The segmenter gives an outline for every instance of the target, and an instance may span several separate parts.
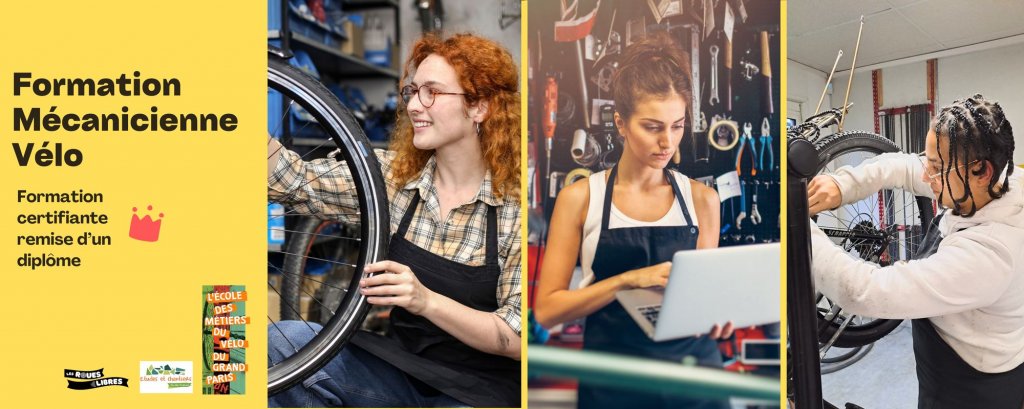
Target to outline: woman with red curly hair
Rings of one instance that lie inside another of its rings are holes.
[[[493,41],[470,34],[458,34],[445,39],[430,34],[414,43],[401,80],[402,104],[388,151],[377,151],[387,183],[391,220],[390,260],[367,265],[365,273],[378,273],[362,280],[360,290],[371,304],[392,306],[389,337],[360,332],[329,364],[301,384],[270,398],[270,406],[345,406],[356,407],[457,406],[520,407],[520,217],[519,188],[520,114],[518,70],[509,52]],[[331,158],[306,162],[271,139],[269,148],[270,198],[312,215],[345,214],[357,208],[356,199],[346,192],[352,180]],[[313,335],[306,323],[285,321],[269,332],[270,360],[278,361],[293,353],[289,343],[308,341]]]

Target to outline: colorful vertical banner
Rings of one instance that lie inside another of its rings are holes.
[[[246,327],[252,320],[246,313],[247,292],[244,285],[209,285],[203,287],[202,347],[203,357],[203,385],[202,390],[204,395],[244,395],[246,390],[246,373],[248,369],[246,354],[249,344],[246,338]]]

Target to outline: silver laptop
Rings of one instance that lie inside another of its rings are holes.
[[[648,336],[655,341],[664,341],[708,333],[714,324],[723,324],[731,320],[736,328],[780,322],[780,243],[772,243],[711,249],[681,251],[674,254],[668,286],[663,289],[636,289],[617,292],[616,298]]]

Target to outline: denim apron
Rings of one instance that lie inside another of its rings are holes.
[[[671,260],[675,252],[697,248],[698,228],[694,225],[685,200],[673,174],[666,168],[665,175],[672,187],[686,222],[686,226],[669,226],[637,227],[608,229],[609,218],[617,167],[613,167],[609,175],[603,203],[600,234],[592,267],[596,281],[607,279],[627,271],[650,266]],[[700,365],[717,368],[722,368],[721,356],[715,341],[706,336],[661,342],[653,342],[616,300],[587,317],[584,335],[584,349],[676,362],[681,362],[685,356],[694,356]],[[668,393],[643,393],[630,390],[580,383],[578,408],[728,408],[727,402],[721,401],[695,400]]]

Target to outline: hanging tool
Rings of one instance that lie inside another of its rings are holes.
[[[726,111],[732,111],[732,89],[731,84],[732,62],[732,41],[727,38],[724,49],[725,55],[724,62],[725,74],[726,99],[725,103]]]
[[[769,36],[767,31],[760,31],[760,38],[762,58],[762,68],[761,72],[764,77],[764,81],[763,104],[766,108],[766,112],[769,114],[774,114],[774,105],[772,93],[772,81],[771,60],[769,46]]]
[[[703,32],[703,38],[707,38],[714,30],[715,26],[714,13],[714,5],[711,0],[702,0],[702,6],[703,14],[702,23],[704,27]]]
[[[542,119],[542,127],[545,140],[546,156],[546,170],[545,175],[551,175],[551,153],[553,149],[553,139],[557,123],[558,95],[558,84],[554,76],[548,76],[546,82],[544,102],[544,115]]]
[[[580,87],[581,106],[587,107],[589,103],[584,65],[585,57],[583,50],[583,41],[591,33],[600,4],[599,0],[592,11],[581,17],[576,18],[579,9],[577,0],[567,6],[563,1],[561,20],[555,22],[554,29],[555,42],[574,42],[576,51],[578,75]],[[584,123],[589,124],[589,110],[583,109]]]
[[[614,123],[614,105],[610,104],[606,104],[601,106],[599,113],[599,118],[601,126],[600,133],[604,135],[606,145],[604,149],[604,153],[601,155],[600,166],[605,169],[610,168],[615,165],[616,159],[613,155],[615,148],[614,140],[617,135],[617,130]]]
[[[740,60],[741,72],[741,77],[742,75],[746,81],[752,81],[754,77],[761,71],[758,66],[744,60]]]
[[[736,225],[736,230],[742,230],[742,220],[747,217],[746,208],[745,201],[746,203],[745,186],[744,188],[745,183],[741,179],[740,184],[740,190],[741,194],[739,198],[740,207],[740,211],[735,219]],[[738,235],[734,240],[739,240]]]
[[[860,23],[857,40],[850,72],[848,84],[843,104],[844,108],[837,132],[842,132],[845,119],[848,115],[847,114],[849,94],[852,86],[853,79],[855,72],[856,62],[864,24],[864,16],[862,15],[860,19]]]
[[[588,178],[592,173],[591,169],[583,168],[577,168],[566,174],[563,183],[563,188],[568,186],[577,181]]]
[[[750,216],[751,223],[754,225],[757,225],[761,223],[762,219],[758,209],[758,204],[757,200],[758,196],[758,186],[760,182],[754,180],[754,191],[752,199],[752,208]]]
[[[752,123],[746,122],[743,127],[743,133],[739,138],[739,147],[736,154],[736,170],[738,176],[742,176],[741,165],[742,159],[746,150],[749,150],[749,156],[751,159],[751,176],[756,176],[758,163],[757,155],[755,151],[754,143],[751,132],[752,130]]]
[[[769,119],[765,117],[762,123],[760,139],[760,146],[758,150],[759,168],[762,171],[772,171],[774,168],[774,162],[773,139],[770,134],[771,130]],[[764,163],[767,156],[768,166],[765,168]],[[768,150],[767,155],[765,155],[764,149]]]
[[[822,104],[824,98],[827,92],[838,63],[844,52],[840,49],[838,52],[836,59],[826,81],[826,83],[818,103],[815,110],[814,115],[816,115],[820,112],[820,108]]]
[[[691,59],[691,91],[692,95],[691,100],[691,133],[695,135],[706,128],[705,124],[703,129],[697,120],[702,117],[701,103],[702,99],[700,85],[700,32],[696,24],[690,26],[691,51],[690,55]]]
[[[710,49],[711,59],[710,63],[711,67],[711,87],[710,92],[709,105],[714,106],[720,102],[719,96],[718,73],[718,59],[719,47],[716,45],[711,45]]]
[[[712,116],[712,122],[708,132],[708,137],[709,145],[720,151],[726,151],[730,150],[739,142],[740,136],[738,124],[729,117],[725,117],[718,115]]]
[[[726,97],[725,106],[727,112],[732,111],[732,90],[731,83],[733,63],[732,64],[733,52],[733,23],[735,18],[733,14],[731,5],[727,2],[725,4],[725,11],[723,29],[726,35],[724,50],[725,55],[724,57],[725,77]]]
[[[699,115],[699,120],[693,121],[695,125],[694,130],[692,133],[692,142],[694,162],[705,162],[709,161],[710,154],[708,140],[704,137],[704,133],[707,131],[708,125],[706,117],[702,111]]]
[[[757,165],[757,161],[753,140],[751,135],[752,127],[752,123],[746,122],[743,128],[743,134],[739,136],[739,145],[736,156],[736,169],[738,178],[742,176],[741,166],[743,154],[745,150],[749,149],[751,160],[751,176],[756,175]],[[740,183],[740,212],[736,219],[737,230],[740,230],[742,226],[742,220],[747,217],[746,206],[745,182],[741,178]]]

